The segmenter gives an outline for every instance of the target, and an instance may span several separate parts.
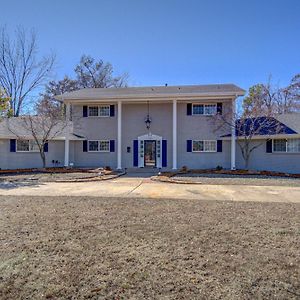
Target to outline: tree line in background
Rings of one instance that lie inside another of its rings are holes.
[[[44,145],[51,139],[55,138],[59,132],[55,129],[61,124],[61,129],[65,127],[62,105],[54,99],[54,96],[84,88],[97,88],[126,87],[128,82],[128,74],[115,76],[113,67],[110,63],[99,60],[87,55],[82,56],[78,64],[74,68],[74,75],[71,77],[66,75],[62,80],[51,80],[55,66],[56,57],[53,53],[41,56],[38,50],[36,35],[34,31],[28,33],[22,28],[18,28],[12,38],[4,26],[0,31],[0,116],[19,116],[26,113],[23,125],[35,140],[41,153],[41,157],[45,166]],[[272,133],[281,131],[280,127],[274,131],[276,121],[274,117],[279,114],[300,112],[300,74],[296,74],[292,79],[289,85],[283,88],[275,85],[270,80],[265,84],[257,84],[249,88],[247,96],[243,99],[241,113],[233,116],[240,121],[232,124],[232,112],[218,116],[216,123],[217,128],[224,127],[227,131],[234,126],[237,135],[243,137],[238,140],[247,169],[251,153],[262,144],[252,145],[253,138],[265,128],[272,128]],[[35,96],[38,91],[39,97]]]
[[[113,67],[110,63],[95,59],[90,56],[83,55],[74,69],[74,77],[65,76],[62,80],[55,81],[51,80],[55,66],[55,56],[53,53],[43,56],[39,55],[36,35],[34,31],[28,33],[22,28],[17,29],[12,39],[8,33],[7,29],[4,27],[0,29],[0,116],[11,117],[9,116],[19,117],[20,123],[16,124],[7,120],[9,130],[20,139],[26,139],[26,137],[31,136],[39,150],[44,168],[46,164],[45,147],[47,143],[63,133],[69,123],[65,120],[63,107],[61,103],[55,100],[54,96],[84,88],[99,88],[122,87],[127,85],[128,74],[123,74],[119,76],[114,76]],[[19,128],[23,129],[21,135]],[[45,90],[40,94],[40,89]],[[35,97],[38,92],[39,96]]]

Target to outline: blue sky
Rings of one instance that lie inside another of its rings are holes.
[[[112,63],[117,73],[128,72],[130,76],[130,85],[196,84],[217,83],[235,83],[245,88],[259,82],[266,82],[271,73],[274,82],[283,85],[287,84],[293,75],[300,72],[300,1],[286,0],[262,0],[258,1],[228,0],[119,0],[91,0],[79,1],[53,0],[49,1],[33,0],[20,1],[12,0],[8,1],[0,0],[1,15],[0,25],[6,25],[11,31],[18,25],[36,29],[41,53],[46,53],[52,50],[57,54],[57,66],[55,78],[59,79],[65,74],[72,74],[73,67],[78,62],[81,55],[85,53]]]

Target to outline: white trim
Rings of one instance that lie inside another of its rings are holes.
[[[66,103],[66,126],[65,141],[65,145],[64,162],[64,166],[67,167],[69,166],[69,156],[70,132],[70,103]]]
[[[299,140],[300,142],[300,139],[299,138],[293,139],[282,138],[278,138],[276,139],[272,139],[272,153],[277,154],[299,154],[300,152],[300,151],[293,152],[289,151],[288,150],[288,141],[291,140]],[[285,140],[285,143],[286,151],[275,151],[274,148],[274,141],[277,140]]]
[[[86,152],[96,153],[94,152],[99,153],[109,153],[110,151],[110,140],[87,140],[87,144],[88,142],[87,146],[88,150],[87,148],[88,151]],[[98,142],[98,150],[89,150],[89,142]],[[100,142],[107,142],[108,144],[108,150],[100,150]]]
[[[104,118],[111,117],[110,112],[110,104],[103,104],[99,105],[99,104],[97,105],[88,105],[87,108],[87,117],[90,118]],[[89,108],[91,107],[97,107],[98,111],[98,115],[96,116],[90,116],[89,113]],[[100,107],[108,107],[109,109],[109,114],[107,115],[100,115]]]
[[[192,103],[192,116],[213,116],[217,115],[217,103]],[[203,114],[194,114],[194,113],[193,109],[194,105],[203,105]],[[213,114],[209,114],[205,113],[205,106],[213,106],[211,105],[215,106],[215,113]]]
[[[16,152],[21,153],[38,153],[40,152],[39,149],[35,150],[31,150],[30,144],[33,140],[35,143],[35,140],[33,139],[16,139]],[[18,141],[28,141],[28,151],[26,150],[18,150]]]
[[[149,132],[149,133],[138,137],[138,167],[140,168],[144,167],[144,141],[147,140],[152,140],[156,141],[156,168],[162,168],[162,137],[157,135],[154,135]],[[157,147],[159,141],[160,145],[160,152],[157,151]],[[143,144],[143,148],[142,146]]]
[[[120,170],[122,169],[122,102],[120,101],[118,101],[118,105],[117,106],[118,110],[117,123],[117,169]]]
[[[192,153],[216,153],[217,151],[217,140],[192,140]],[[203,148],[205,148],[205,142],[215,142],[215,150],[211,151],[204,151],[206,150],[200,151],[194,151],[193,148],[194,148],[193,145],[194,142],[203,142]]]
[[[173,102],[173,122],[173,165],[172,169],[175,170],[177,169],[177,100],[174,99]]]
[[[231,170],[235,170],[236,168],[236,123],[236,115],[235,117],[236,111],[236,104],[235,100],[237,99],[232,99],[232,111],[231,130]]]

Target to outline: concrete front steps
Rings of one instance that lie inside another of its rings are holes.
[[[157,168],[143,167],[145,168],[128,168],[124,170],[129,174],[132,173],[149,174],[157,175],[159,171],[159,169]]]

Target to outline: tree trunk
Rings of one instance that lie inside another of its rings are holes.
[[[40,155],[42,160],[43,165],[43,169],[47,168],[46,167],[46,159],[44,151],[43,151],[39,153],[41,154]]]
[[[245,161],[245,169],[248,170],[249,168],[249,154],[246,154]]]

